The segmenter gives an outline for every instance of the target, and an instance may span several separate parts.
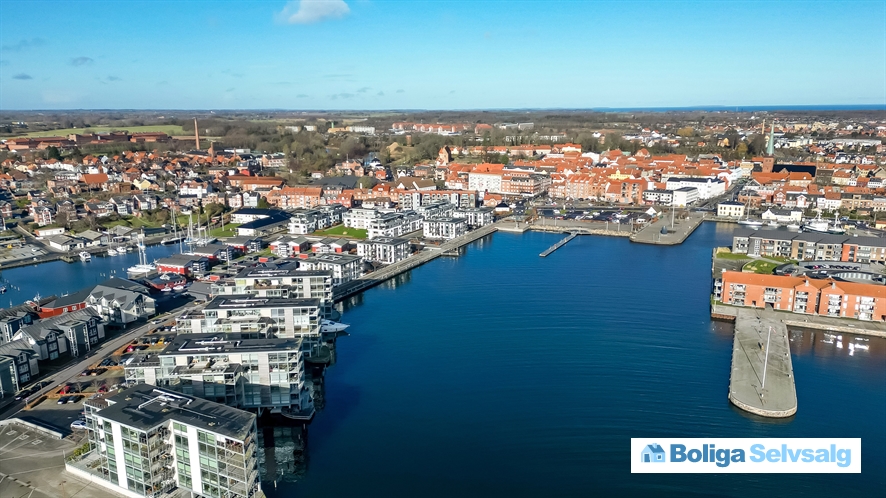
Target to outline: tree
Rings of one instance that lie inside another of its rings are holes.
[[[682,137],[687,138],[692,136],[696,134],[694,128],[690,127],[682,127],[677,130],[677,134],[681,136]]]
[[[54,159],[58,160],[61,159],[61,155],[59,150],[56,146],[51,146],[46,149],[46,153],[47,159]]]
[[[266,209],[270,208],[270,206],[266,198],[265,197],[261,197],[257,203],[257,207],[261,209]]]

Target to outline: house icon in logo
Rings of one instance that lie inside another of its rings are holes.
[[[645,463],[646,462],[666,462],[666,454],[664,449],[657,443],[652,444],[648,445],[642,450],[641,455],[641,461]]]

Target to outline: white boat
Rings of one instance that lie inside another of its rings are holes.
[[[79,253],[80,260],[85,262],[87,261],[91,261],[91,254],[85,251],[83,251]]]
[[[869,350],[869,346],[865,344],[855,344],[855,349],[862,350]]]
[[[177,285],[172,288],[175,291],[182,291],[186,288],[182,285]]]
[[[763,223],[760,221],[753,220],[749,219],[745,219],[743,220],[739,220],[738,223],[739,225],[755,227],[762,227]]]
[[[171,236],[173,237],[168,237],[164,238],[161,240],[161,244],[166,245],[176,243],[184,239],[184,237],[178,236]]]
[[[115,256],[118,254],[117,250],[113,248],[109,248],[107,252],[108,256]]]
[[[790,230],[798,230],[802,227],[799,224],[795,223],[791,223],[786,225],[786,228]]]
[[[332,321],[325,319],[321,319],[321,333],[333,333],[342,332],[346,330],[351,325]]]
[[[830,227],[829,223],[825,220],[821,219],[820,213],[813,219],[809,220],[802,226],[803,230],[816,232],[823,233],[828,233]]]
[[[137,276],[146,276],[156,271],[156,265],[147,263],[144,244],[140,242],[137,247],[139,251],[139,264],[133,266],[127,269],[127,271],[130,275]]]
[[[767,225],[772,227],[776,227],[780,226],[778,222],[773,220],[769,222],[768,221]]]
[[[161,289],[161,292],[171,292],[172,290],[172,288],[170,287],[165,287]]]

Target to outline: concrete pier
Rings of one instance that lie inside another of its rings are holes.
[[[570,233],[568,236],[541,253],[540,253],[539,257],[546,257],[576,237],[578,235],[575,233]]]
[[[677,219],[672,222],[670,214],[664,215],[656,221],[648,225],[631,236],[631,242],[661,245],[677,245],[686,240],[705,219],[705,213],[699,212],[690,212],[687,219]],[[663,228],[667,228],[667,234],[661,233]]]
[[[740,309],[736,313],[735,329],[728,399],[736,406],[746,411],[763,417],[778,418],[790,417],[797,412],[797,399],[793,373],[787,329],[775,313],[762,310]],[[769,343],[768,361],[765,350],[770,327],[772,331]],[[764,362],[766,363],[764,387]]]

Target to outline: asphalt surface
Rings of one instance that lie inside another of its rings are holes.
[[[53,374],[53,383],[43,388],[29,397],[33,399],[57,389],[61,385],[70,381],[76,381],[80,373],[94,363],[108,356],[117,349],[150,331],[155,326],[149,322],[102,343],[88,354],[78,358],[76,362]],[[0,409],[0,419],[14,418],[20,414],[25,405],[25,400],[15,401],[10,395],[7,399],[7,404]],[[196,307],[192,302],[186,305],[171,310],[165,314],[156,316],[152,320],[165,320]],[[69,427],[58,427],[64,431],[68,431]],[[21,415],[31,415],[26,412]]]

